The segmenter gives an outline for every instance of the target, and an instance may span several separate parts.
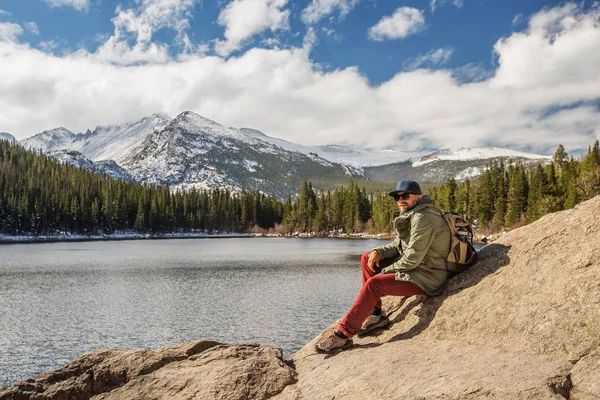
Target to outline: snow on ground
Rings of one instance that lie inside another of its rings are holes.
[[[478,167],[469,167],[459,173],[455,176],[455,180],[459,182],[462,182],[468,179],[470,179],[479,176],[483,173],[483,170]]]
[[[70,235],[66,234],[52,235],[44,236],[23,235],[13,236],[0,234],[0,244],[5,243],[51,242],[74,241],[101,240],[125,240],[148,239],[163,239],[186,238],[224,237],[248,237],[252,234],[238,233],[207,233],[199,232],[177,233],[155,234],[147,234],[128,232],[130,233],[117,233],[109,235]]]

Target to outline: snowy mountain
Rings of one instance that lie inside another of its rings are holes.
[[[12,143],[16,143],[16,139],[11,134],[4,132],[0,132],[0,140],[4,140],[9,142]]]
[[[159,114],[155,114],[150,117],[145,118],[132,124],[126,124],[98,127],[92,131],[76,134],[64,128],[58,128],[43,132],[20,142],[27,149],[40,149],[44,154],[59,150],[70,150],[79,152],[92,161],[109,160],[119,161],[134,147],[149,134],[155,130],[159,130],[165,127],[170,121],[169,117]]]
[[[162,130],[156,130],[147,136],[141,143],[121,159],[121,164],[137,181],[162,184],[168,184],[172,187],[186,189],[193,187],[201,189],[209,189],[217,187],[226,187],[236,190],[244,188],[255,189],[282,197],[290,193],[295,193],[303,179],[316,180],[325,177],[345,182],[350,176],[361,176],[361,171],[347,166],[331,162],[315,155],[289,151],[234,128],[228,128],[191,112],[184,112],[177,117]]]
[[[438,184],[443,184],[450,178],[454,178],[459,182],[475,178],[482,174],[492,160],[501,161],[506,165],[519,162],[526,165],[535,164],[539,162],[546,163],[551,160],[551,156],[540,155],[500,148],[486,147],[482,148],[462,148],[455,151],[444,150],[427,155],[415,160],[413,159],[403,162],[380,166],[364,168],[365,177],[375,180],[386,180],[413,179],[423,183]]]
[[[382,165],[405,161],[410,159],[419,157],[428,154],[428,151],[413,152],[409,152],[396,149],[356,149],[344,146],[335,145],[317,146],[305,146],[284,140],[268,136],[262,132],[257,130],[246,128],[240,128],[241,131],[262,140],[281,147],[290,151],[296,151],[305,154],[317,154],[322,157],[333,162],[350,165],[357,168]]]
[[[115,177],[157,184],[168,184],[173,188],[191,188],[208,189],[226,187],[235,190],[243,188],[256,189],[283,197],[296,192],[303,179],[326,182],[331,186],[347,183],[349,177],[364,178],[382,181],[397,181],[401,179],[415,179],[423,183],[443,183],[452,176],[460,181],[473,178],[481,174],[491,159],[503,159],[505,163],[512,162],[534,163],[547,160],[551,157],[505,149],[489,147],[439,151],[434,153],[420,152],[408,152],[397,150],[355,149],[343,146],[305,146],[269,136],[257,130],[246,128],[229,128],[187,110],[173,119],[161,114],[156,114],[133,123],[109,126],[101,126],[83,133],[73,133],[63,127],[43,132],[20,142],[25,148],[38,149],[62,161],[108,174]]]
[[[91,161],[78,151],[61,149],[63,150],[55,150],[47,153],[48,156],[56,159],[62,163],[70,164],[80,168],[85,168],[101,174],[105,174],[117,179],[134,180],[134,179],[127,171],[122,168],[113,160],[104,160],[96,162]]]
[[[481,148],[460,148],[454,151],[447,149],[436,152],[422,157],[419,160],[411,162],[413,167],[417,167],[443,160],[461,161],[476,160],[484,160],[501,157],[503,158],[518,159],[524,159],[537,160],[550,159],[552,156],[539,155],[508,149],[492,147],[485,147]]]

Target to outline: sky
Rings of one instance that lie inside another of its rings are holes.
[[[255,128],[268,135],[306,145],[334,144],[365,148],[414,150],[497,146],[551,155],[560,143],[570,152],[585,149],[600,137],[600,1],[483,0],[120,0],[0,0],[0,130],[21,139],[61,126],[78,133],[100,126],[133,122],[158,112],[172,117],[189,110],[227,126]]]

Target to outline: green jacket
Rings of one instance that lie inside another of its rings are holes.
[[[401,213],[393,222],[397,237],[393,242],[385,246],[375,248],[381,258],[399,258],[391,265],[383,269],[384,274],[394,272],[396,280],[407,281],[415,283],[431,296],[448,280],[449,274],[446,268],[446,259],[450,251],[451,233],[447,224],[441,215],[432,198],[425,195],[413,209]]]

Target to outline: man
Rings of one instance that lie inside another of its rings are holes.
[[[389,193],[396,201],[401,214],[393,222],[397,236],[393,243],[378,247],[362,255],[361,261],[363,286],[354,304],[334,333],[321,338],[316,345],[317,352],[331,353],[351,347],[353,343],[351,338],[355,335],[364,336],[375,329],[389,325],[389,319],[382,314],[381,296],[392,296],[433,295],[445,282],[449,276],[446,266],[446,259],[450,251],[451,233],[447,224],[431,198],[423,194],[418,183],[410,180],[401,180],[395,190]]]

